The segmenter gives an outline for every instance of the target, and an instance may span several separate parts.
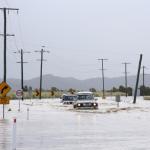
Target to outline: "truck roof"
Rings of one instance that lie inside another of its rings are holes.
[[[82,92],[78,92],[77,95],[88,94],[90,95],[93,94],[92,92],[88,91],[84,91]]]

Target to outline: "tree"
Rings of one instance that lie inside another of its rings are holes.
[[[119,87],[119,91],[122,92],[126,92],[126,90],[124,86],[120,85]]]
[[[74,89],[70,88],[68,91],[69,93],[73,94],[77,91]]]
[[[112,90],[112,92],[118,92],[119,90],[115,87],[113,87]]]
[[[150,94],[150,87],[142,86],[140,86],[140,95],[143,96],[149,96]]]
[[[127,89],[128,96],[132,96],[132,89],[133,88],[129,87]]]
[[[58,92],[59,90],[59,89],[55,87],[51,87],[51,91]]]
[[[49,91],[51,92],[51,96],[54,96],[55,94],[55,92],[53,91]]]
[[[128,96],[132,96],[132,88],[131,87],[127,87],[127,94]],[[124,93],[126,92],[126,88],[124,86],[120,85],[119,88],[120,93],[121,92],[125,92]]]

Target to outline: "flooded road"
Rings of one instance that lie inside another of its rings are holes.
[[[21,112],[17,112],[18,106],[18,102],[16,101],[11,102],[11,104],[5,107],[6,114],[5,115],[6,119],[4,120],[0,119],[0,150],[12,150],[12,138],[13,118],[16,117],[17,119],[17,150],[77,150],[150,150],[150,112],[146,110],[144,111],[125,111],[121,112],[104,114],[96,113],[88,113],[88,111],[72,111],[70,105],[70,108],[62,106],[58,104],[59,100],[50,100],[46,100],[43,102],[33,102],[23,102],[21,105]],[[27,108],[29,108],[29,120],[27,120]],[[2,106],[0,106],[0,112],[2,112]],[[12,111],[7,112],[10,107]]]

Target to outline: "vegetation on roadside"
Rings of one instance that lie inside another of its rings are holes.
[[[144,100],[150,100],[150,96],[144,96]]]
[[[56,87],[52,87],[48,90],[44,90],[43,88],[42,93],[42,98],[58,98],[62,97],[63,94],[68,94],[66,93],[72,94],[76,94],[74,93],[79,92],[79,90],[71,88],[65,90],[61,90]],[[106,90],[105,93],[106,98],[108,96],[115,96],[119,95],[121,96],[125,96],[126,90],[126,88],[124,86],[120,85],[119,88],[114,87],[110,90]],[[38,99],[39,97],[39,90],[37,89],[32,90],[32,87],[25,86],[24,89],[24,98],[27,99]],[[149,87],[145,87],[141,86],[140,89],[140,94],[143,95],[143,92],[145,96],[144,99],[150,99],[150,96],[146,96],[149,95],[150,95],[150,89]],[[93,92],[94,96],[97,97],[102,97],[103,93],[102,91],[98,91],[94,88],[90,88],[89,91]],[[12,91],[7,95],[11,97],[11,99],[17,99],[16,95],[16,91]],[[127,91],[128,96],[132,96],[132,89],[133,88],[129,87],[128,86]]]
[[[65,90],[60,90],[54,87],[53,87],[49,90],[42,90],[42,98],[61,98],[63,94],[76,94],[74,93],[78,92],[80,91],[72,88]],[[24,99],[38,99],[39,97],[38,92],[39,94],[39,90],[36,89],[32,91],[30,91],[31,89],[28,91],[24,91]],[[126,94],[122,92],[118,92],[106,91],[105,94],[107,96],[113,96],[120,95],[122,96]],[[93,92],[94,96],[97,97],[102,97],[102,91],[97,91],[93,89],[95,88],[91,88],[94,90],[89,89],[89,91]],[[16,95],[16,91],[12,91],[7,95],[10,96],[11,99],[17,99]]]

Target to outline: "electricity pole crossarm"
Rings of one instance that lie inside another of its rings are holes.
[[[37,52],[41,53],[41,59],[38,59],[38,61],[41,61],[40,68],[40,88],[39,99],[41,99],[42,87],[42,80],[43,66],[43,61],[47,61],[44,59],[43,58],[43,53],[49,53],[49,51],[44,50],[45,46],[42,46],[42,49],[39,51],[36,50],[35,52]]]
[[[42,59],[42,61],[48,61],[46,59]],[[37,59],[37,61],[41,61],[41,59]]]
[[[0,10],[5,10],[3,9],[8,10],[16,10],[18,12],[19,9],[17,8],[7,8],[3,7],[5,8],[0,8]]]
[[[29,63],[27,62],[15,62],[18,63]]]
[[[16,36],[13,34],[6,34],[6,36]],[[4,34],[0,34],[0,36],[4,36]]]
[[[109,60],[107,59],[101,58],[103,59],[98,59],[98,61],[101,61],[102,67],[101,71],[102,69],[102,74],[103,88],[103,97],[101,98],[105,99],[105,86],[104,73],[104,61]]]

